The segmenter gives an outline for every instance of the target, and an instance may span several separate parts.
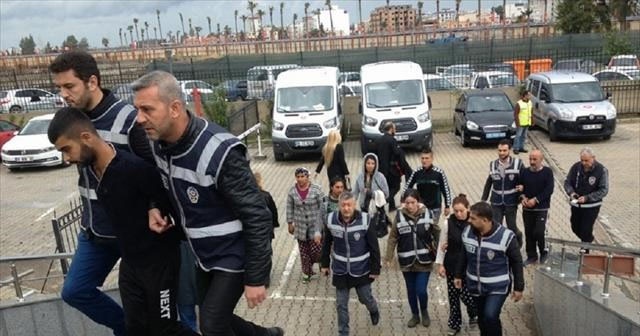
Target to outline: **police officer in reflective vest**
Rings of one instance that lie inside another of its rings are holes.
[[[514,119],[517,127],[513,147],[513,151],[516,155],[520,152],[526,153],[527,151],[524,147],[528,128],[532,125],[532,103],[530,99],[530,94],[528,90],[524,90],[521,95],[521,99],[517,101],[514,112]]]
[[[524,288],[523,261],[513,232],[501,225],[492,221],[492,210],[489,204],[482,201],[473,205],[470,209],[470,226],[466,227],[462,235],[464,249],[456,269],[454,283],[456,288],[462,288],[462,278],[466,276],[466,285],[470,294],[476,298],[478,313],[478,322],[482,336],[502,335],[502,327],[499,316],[504,303],[513,285],[513,292],[512,297],[515,302],[521,300]]]
[[[349,318],[348,305],[350,288],[355,288],[359,301],[367,307],[373,325],[377,325],[380,317],[377,303],[372,293],[371,284],[380,274],[380,252],[374,226],[370,225],[370,220],[368,214],[356,210],[357,204],[353,193],[345,191],[339,196],[339,211],[332,212],[326,218],[326,232],[322,250],[321,265],[321,272],[328,276],[330,264],[333,275],[332,283],[336,288],[336,304],[338,319],[338,335],[343,336],[349,335]]]

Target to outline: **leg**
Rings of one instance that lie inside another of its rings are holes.
[[[428,298],[427,288],[430,274],[430,272],[418,272],[416,275],[416,281],[415,279],[416,287],[416,294],[421,312],[425,312],[427,310]]]
[[[132,267],[123,260],[120,264],[119,278],[118,281],[125,319],[126,335],[151,335],[149,331],[150,327],[149,325],[150,317],[148,313],[148,309],[146,292],[138,275],[135,267]]]
[[[441,208],[436,208],[434,209],[429,209],[431,212],[433,221],[435,225],[438,225],[442,210]]]
[[[522,151],[526,151],[525,150],[527,139],[527,135],[529,127],[530,126],[524,126],[526,127],[521,127],[523,128],[521,142],[520,150]]]
[[[180,321],[187,326],[193,330],[197,332],[197,317],[195,308],[195,304],[186,304],[184,305],[178,304],[178,313]]]
[[[466,306],[467,313],[470,321],[476,320],[477,323],[478,311],[476,298],[469,293],[465,280],[463,279],[462,287],[459,291],[461,300]]]
[[[298,244],[300,252],[301,267],[303,275],[308,276],[312,276],[312,265],[313,265],[311,253],[311,246],[309,245],[313,242],[307,240],[307,241],[298,240]]]
[[[571,213],[570,220],[572,232],[582,241],[582,237],[580,229],[581,225],[581,211],[582,209],[572,206],[569,208],[571,209]]]
[[[391,175],[387,177],[387,181],[389,189],[389,196],[387,200],[387,201],[389,205],[389,209],[390,211],[396,209],[395,199],[395,195],[397,194],[400,189],[400,185],[401,179],[399,176]]]
[[[453,280],[454,282],[454,278],[452,274],[447,273],[446,279],[447,281],[447,285],[449,304],[449,312],[448,327],[455,330],[461,330],[461,321],[460,298],[460,290],[454,287]]]
[[[600,206],[596,207],[590,208],[585,208],[581,209],[582,213],[582,222],[580,223],[581,241],[590,243],[594,241],[593,230],[594,224],[597,219],[599,214]]]
[[[522,235],[523,236],[522,232],[518,229],[516,220],[517,214],[517,206],[505,206],[505,217],[507,225],[508,228],[512,231],[513,231],[516,236],[516,238],[520,247],[522,247],[523,239]]]
[[[197,293],[195,275],[195,271],[196,269],[194,257],[188,242],[184,241],[180,245],[180,277],[178,287],[177,302],[179,318],[182,323],[188,326],[193,330],[197,330],[197,318],[195,310],[195,306],[197,301]]]
[[[414,317],[419,316],[418,301],[416,291],[416,282],[417,272],[402,272],[403,276],[405,280],[407,295],[411,311],[411,312]]]
[[[524,146],[524,142],[525,128],[523,127],[517,127],[513,145],[513,149],[515,153],[516,152],[522,150]]]
[[[522,216],[524,224],[525,234],[526,247],[527,261],[537,260],[538,256],[536,250],[536,239],[537,237],[535,233],[536,226],[537,212],[533,211],[522,210]]]
[[[369,312],[377,312],[378,308],[377,303],[372,293],[371,284],[367,284],[357,287],[356,288],[356,292],[360,303],[366,306]]]
[[[120,253],[116,241],[100,243],[88,239],[85,232],[81,231],[78,236],[78,244],[68,273],[65,279],[61,295],[64,302],[77,309],[94,321],[113,330],[115,335],[124,335],[125,331],[124,314],[122,308],[112,299],[97,288],[103,285],[105,279],[120,257]]]
[[[489,295],[482,297],[482,312],[478,319],[481,321],[481,334],[488,336],[502,336],[502,328],[500,318],[501,310],[507,296],[506,294],[503,295]]]
[[[545,238],[545,234],[547,218],[547,211],[538,211],[536,213],[535,228],[533,233],[536,241],[538,250],[540,254],[540,256],[544,256],[546,261],[547,250],[546,252]]]
[[[338,334],[341,336],[349,336],[349,314],[348,310],[349,292],[349,288],[336,288],[336,306],[338,318]]]

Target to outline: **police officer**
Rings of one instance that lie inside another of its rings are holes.
[[[518,154],[520,152],[529,152],[524,148],[528,129],[533,124],[532,115],[532,103],[530,99],[530,94],[528,90],[522,90],[521,99],[517,101],[514,112],[514,118],[516,125],[516,135],[514,140],[513,149],[514,154]]]
[[[522,247],[522,233],[518,228],[516,222],[516,216],[517,212],[519,191],[521,191],[520,180],[520,172],[524,167],[522,161],[517,157],[510,157],[509,152],[511,145],[509,140],[503,138],[498,145],[498,158],[490,163],[489,170],[489,175],[486,180],[481,200],[486,202],[491,192],[491,197],[490,202],[492,207],[493,221],[502,225],[504,218],[509,229],[515,233],[518,244]]]

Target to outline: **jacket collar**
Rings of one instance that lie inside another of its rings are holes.
[[[87,115],[92,119],[96,119],[100,117],[109,110],[110,107],[119,100],[112,92],[106,89],[101,89],[103,94],[101,101],[96,106],[93,110],[87,111]]]
[[[177,155],[185,152],[190,149],[197,138],[199,133],[204,129],[206,122],[202,119],[197,117],[187,110],[189,121],[186,128],[184,132],[180,138],[176,143],[170,144],[163,141],[159,141],[160,150],[160,154],[165,155]]]

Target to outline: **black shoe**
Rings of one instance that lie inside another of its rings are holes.
[[[515,149],[514,148],[513,153],[517,155],[518,153],[519,155],[519,151]]]
[[[266,329],[266,335],[269,336],[282,336],[284,335],[284,331],[282,328],[278,327],[272,327]]]
[[[538,258],[536,257],[529,257],[531,258],[526,258],[528,259],[524,262],[524,266],[526,267],[530,265],[532,265],[538,262]]]
[[[545,264],[548,259],[549,255],[550,254],[546,251],[543,251],[541,254],[539,261],[540,264]]]
[[[377,310],[373,312],[370,312],[370,316],[372,324],[373,326],[378,325],[380,319],[380,315],[379,310]]]
[[[524,149],[520,149],[519,151],[523,153],[528,153],[528,150]]]

